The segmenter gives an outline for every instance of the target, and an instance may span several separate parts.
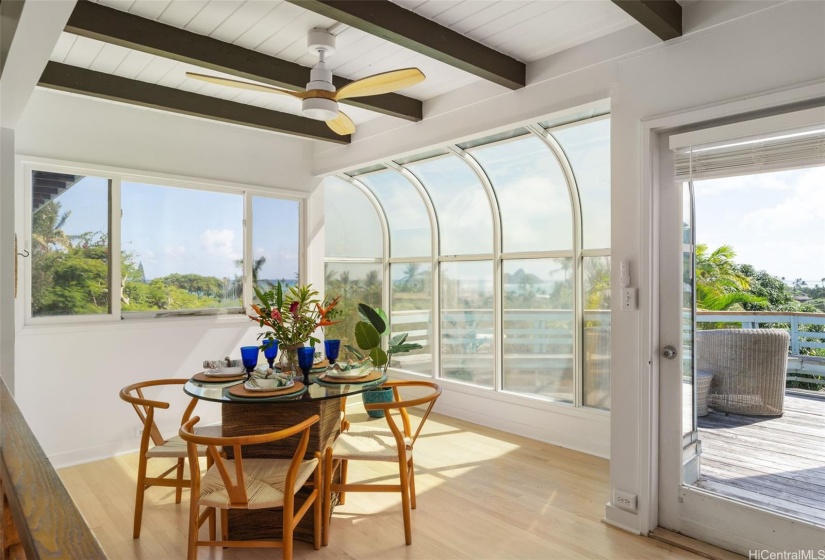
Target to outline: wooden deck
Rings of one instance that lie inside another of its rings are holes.
[[[698,418],[699,434],[703,449],[700,478],[695,485],[702,488],[825,527],[825,396],[814,396],[790,392],[785,395],[784,416],[777,418],[748,417],[711,411],[709,415]]]

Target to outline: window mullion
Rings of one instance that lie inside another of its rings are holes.
[[[252,275],[254,255],[253,254],[253,241],[252,237],[253,227],[253,195],[246,190],[243,194],[244,199],[243,206],[243,285],[242,303],[245,313],[248,313],[253,300],[253,280]],[[302,216],[299,217],[299,227],[305,223]],[[300,237],[299,238],[299,247],[302,247]],[[299,271],[301,270],[300,261],[299,263]]]
[[[122,314],[121,289],[123,285],[122,269],[121,230],[122,215],[121,192],[121,179],[118,175],[110,178],[109,199],[109,266],[110,314],[114,320],[122,320]]]

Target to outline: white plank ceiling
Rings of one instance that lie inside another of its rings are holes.
[[[398,93],[425,101],[480,80],[475,76],[358,30],[280,0],[94,0],[104,5],[309,67],[316,63],[316,56],[306,51],[306,33],[316,27],[330,29],[337,37],[337,52],[326,62],[334,74],[353,80],[394,69],[416,66],[426,74],[428,80]],[[607,0],[392,0],[398,4],[523,62],[528,63],[634,24],[633,19]],[[187,78],[184,72],[193,71],[216,75],[220,73],[63,32],[50,60],[115,75],[294,114],[300,114],[300,101],[288,96],[252,92],[210,84]],[[344,110],[357,125],[380,115],[368,110],[345,106]]]

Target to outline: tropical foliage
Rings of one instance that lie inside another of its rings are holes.
[[[388,323],[385,313],[379,308],[373,308],[363,303],[359,303],[358,308],[361,319],[355,326],[354,334],[358,347],[365,352],[373,368],[379,369],[385,374],[391,362],[392,354],[403,353],[422,348],[421,344],[405,342],[409,333],[403,333],[393,336],[389,341],[388,348],[386,352],[381,348],[381,337],[388,333]],[[365,358],[359,351],[351,347],[349,349],[359,359]]]
[[[104,232],[85,232],[75,235],[68,235],[63,229],[71,216],[71,211],[62,211],[60,202],[49,201],[32,214],[32,316],[104,314],[109,312],[110,304],[109,284],[110,252],[108,237]],[[120,297],[123,311],[181,310],[239,306],[242,288],[239,277],[223,278],[193,274],[173,274],[148,280],[137,254],[124,250],[121,254],[121,274]]]

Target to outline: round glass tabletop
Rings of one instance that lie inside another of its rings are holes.
[[[190,379],[184,386],[184,392],[193,397],[214,402],[248,404],[270,404],[287,403],[299,401],[312,401],[339,398],[362,393],[381,385],[387,380],[387,376],[383,375],[377,379],[360,383],[356,380],[341,383],[323,379],[323,374],[310,375],[311,383],[306,387],[306,391],[271,397],[238,397],[229,393],[229,389],[234,386],[243,383],[243,381],[232,381],[223,383],[207,382]],[[301,381],[301,377],[297,377],[295,381]]]

